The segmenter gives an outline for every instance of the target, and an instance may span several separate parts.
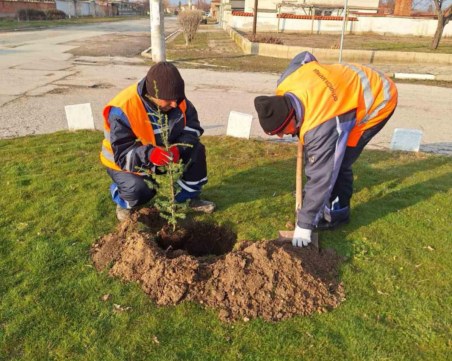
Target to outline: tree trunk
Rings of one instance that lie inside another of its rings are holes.
[[[440,41],[442,37],[443,32],[445,25],[445,19],[442,13],[439,13],[438,15],[438,19],[437,28],[431,43],[431,49],[437,49],[439,45]]]

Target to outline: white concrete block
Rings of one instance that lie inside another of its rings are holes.
[[[399,73],[395,72],[394,74],[394,78],[399,79],[406,79],[425,80],[435,80],[435,75],[431,74],[427,74],[407,73]]]
[[[229,115],[227,128],[226,135],[240,138],[244,138],[249,139],[251,130],[252,120],[253,118],[251,114],[241,113],[242,112],[231,111]]]
[[[394,131],[393,136],[391,143],[391,149],[394,150],[411,151],[418,152],[420,148],[421,140],[423,133],[421,130],[413,129],[396,128]]]
[[[65,108],[66,116],[69,130],[90,129],[95,129],[93,116],[90,103],[84,103],[86,104],[67,105]]]

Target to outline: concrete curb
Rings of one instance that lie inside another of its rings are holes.
[[[308,51],[317,57],[327,61],[336,61],[339,57],[339,49],[311,48],[273,44],[259,43],[251,42],[229,26],[225,25],[224,29],[242,50],[245,54],[249,54],[286,59],[292,59],[294,56],[303,51]],[[452,65],[452,54],[439,54],[421,53],[357,50],[345,49],[343,52],[343,58],[350,62],[361,62],[371,64],[377,62],[387,62],[392,61],[396,62],[441,64],[446,65]],[[398,79],[428,80],[445,81],[452,81],[452,74],[442,75],[437,75],[425,73],[387,73],[391,78]]]
[[[152,53],[151,55],[152,46],[142,51],[140,55],[143,57],[147,58],[152,59]],[[177,30],[170,34],[165,38],[165,41],[168,41],[173,39],[180,31],[182,30],[178,29]]]
[[[260,43],[252,42],[241,35],[234,29],[226,25],[224,29],[242,50],[247,54],[273,57],[287,59],[292,59],[294,56],[302,51],[309,51],[316,56],[325,60],[337,60],[339,57],[339,49],[312,48],[300,46],[291,46],[275,44]],[[357,61],[368,63],[383,62],[402,62],[411,63],[415,62],[422,63],[452,65],[452,54],[438,54],[413,52],[382,51],[343,49],[343,58],[350,62]]]

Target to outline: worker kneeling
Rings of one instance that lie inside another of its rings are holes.
[[[156,190],[150,184],[154,183],[153,176],[158,174],[159,168],[165,166],[172,162],[178,162],[180,158],[185,166],[181,179],[178,182],[181,190],[176,195],[176,202],[188,201],[192,210],[208,213],[214,212],[215,203],[200,199],[201,188],[207,183],[207,170],[205,148],[199,139],[203,132],[194,106],[185,96],[184,88],[185,84],[178,70],[172,63],[160,62],[150,68],[145,78],[123,90],[107,104],[103,111],[105,134],[100,157],[114,183],[110,187],[112,198],[117,205],[116,214],[120,222],[128,217],[132,209],[145,204],[155,196]],[[167,117],[169,129],[168,143],[175,144],[167,150],[163,147],[162,131],[158,122],[159,115]]]
[[[303,204],[297,215],[297,222],[292,242],[294,246],[305,246],[310,243],[312,230],[332,229],[350,221],[350,201],[353,191],[353,179],[352,166],[368,143],[384,126],[391,117],[396,107],[398,94],[395,84],[381,72],[362,65],[354,64],[341,64],[321,65],[310,52],[302,52],[293,59],[278,81],[276,96],[257,96],[254,102],[261,126],[267,134],[282,137],[286,134],[297,135],[305,150],[305,173],[307,180],[304,189]]]

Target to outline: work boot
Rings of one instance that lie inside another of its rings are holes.
[[[133,210],[129,209],[123,208],[118,205],[116,207],[116,213],[117,219],[121,222],[125,221],[126,219],[130,218],[131,212]]]
[[[322,218],[319,222],[316,228],[316,230],[322,231],[325,230],[333,230],[343,225],[345,225],[349,223],[350,222],[350,218],[348,217],[346,218],[341,220],[337,220],[332,222],[329,222]]]
[[[194,198],[189,201],[189,206],[193,211],[198,212],[209,214],[213,212],[214,212],[216,206],[215,203],[210,201],[204,200],[200,198]]]

